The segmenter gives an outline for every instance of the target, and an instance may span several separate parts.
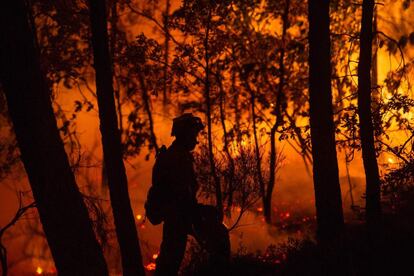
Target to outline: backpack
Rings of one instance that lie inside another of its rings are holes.
[[[146,216],[152,225],[157,225],[164,221],[165,215],[165,211],[167,210],[168,196],[167,186],[164,182],[165,177],[163,177],[164,168],[165,156],[168,149],[163,145],[158,152],[152,173],[152,184],[148,191],[146,201],[144,205]]]

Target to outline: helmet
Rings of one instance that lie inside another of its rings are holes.
[[[171,136],[175,136],[175,137],[184,135],[196,132],[198,134],[204,127],[200,118],[194,116],[190,113],[184,113],[184,114],[180,116],[173,119],[173,124],[171,134]]]

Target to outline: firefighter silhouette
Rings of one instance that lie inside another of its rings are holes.
[[[184,256],[188,234],[194,236],[198,243],[209,252],[210,259],[209,263],[217,269],[222,269],[227,266],[230,254],[230,244],[227,228],[221,223],[216,207],[199,204],[196,198],[196,194],[198,186],[193,166],[192,150],[196,147],[198,134],[204,127],[200,118],[187,113],[174,119],[171,134],[175,139],[168,149],[164,146],[160,150],[153,169],[152,189],[158,187],[158,192],[153,192],[152,204],[147,197],[146,209],[148,214],[151,205],[157,205],[155,215],[154,224],[164,221],[162,239],[159,257],[157,258],[155,275],[177,275],[181,263]]]

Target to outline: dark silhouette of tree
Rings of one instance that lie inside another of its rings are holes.
[[[123,275],[145,275],[136,227],[128,193],[128,186],[126,173],[123,161],[120,132],[118,126],[114,97],[112,64],[110,54],[108,41],[106,11],[104,0],[90,0],[89,4],[92,34],[92,39],[94,62],[96,77],[97,98],[99,110],[100,126],[104,156],[104,161],[108,179],[108,185],[113,213],[117,237],[120,248],[122,259]]]
[[[381,214],[380,193],[380,184],[379,173],[374,142],[374,129],[372,121],[371,102],[371,75],[372,53],[373,29],[373,15],[375,2],[372,0],[364,0],[362,6],[362,14],[360,38],[360,54],[358,68],[358,110],[360,129],[360,135],[363,161],[366,179],[366,217],[368,224],[377,221]]]
[[[290,0],[285,0],[282,16],[282,31],[280,52],[279,61],[279,81],[278,88],[276,94],[276,103],[274,111],[275,117],[275,121],[270,131],[270,142],[269,173],[270,173],[267,187],[263,202],[264,216],[267,223],[271,223],[272,217],[272,197],[275,184],[276,172],[276,163],[277,159],[276,144],[276,133],[278,129],[283,123],[283,114],[285,109],[286,103],[286,98],[284,94],[285,78],[285,66],[286,44],[286,36],[287,30],[289,26],[289,16]]]
[[[166,0],[165,5],[165,9],[163,13],[163,17],[164,37],[165,37],[164,42],[164,63],[165,61],[163,76],[163,105],[167,104],[168,100],[168,96],[170,93],[171,88],[169,84],[168,77],[170,49],[170,34],[169,30],[170,12],[171,5],[170,0]]]
[[[42,224],[58,273],[62,275],[108,275],[107,268],[100,246],[95,237],[85,204],[76,184],[57,126],[50,99],[50,92],[39,62],[39,53],[35,43],[35,36],[28,17],[29,10],[24,1],[14,1],[2,5],[2,16],[0,20],[1,35],[2,39],[0,43],[0,80],[5,93],[9,112],[20,150],[21,156],[30,184]]]
[[[205,63],[204,72],[205,76],[204,83],[204,97],[206,108],[207,130],[207,135],[209,156],[210,168],[212,176],[214,181],[216,197],[216,204],[220,217],[221,221],[223,217],[223,203],[221,185],[220,180],[217,174],[216,170],[216,165],[214,161],[212,130],[211,93],[211,83],[210,76],[211,72],[210,55],[210,48],[211,46],[209,41],[210,37],[211,26],[212,16],[212,8],[210,3],[207,3],[205,9],[207,9],[205,16],[205,22],[206,22],[204,27],[205,35],[203,44],[204,48],[204,59]]]
[[[339,182],[337,157],[336,152],[335,134],[333,121],[331,79],[329,15],[329,1],[319,0],[309,0],[308,5],[309,35],[309,82],[310,124],[313,164],[313,174],[318,230],[318,236],[321,240],[325,240],[334,237],[340,232],[343,227],[343,218],[341,194]]]

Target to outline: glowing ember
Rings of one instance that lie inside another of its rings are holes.
[[[262,212],[263,210],[264,209],[260,207],[258,208],[257,209],[258,212]]]
[[[154,260],[158,258],[158,253],[154,254],[153,253],[152,257]]]
[[[142,215],[138,214],[136,217],[137,220],[141,220],[142,219]]]
[[[43,269],[41,267],[37,267],[36,270],[36,274],[41,275],[43,273]]]
[[[286,218],[289,218],[290,217],[290,213],[288,211],[285,215]]]
[[[148,264],[145,266],[145,269],[149,270],[147,271],[151,271],[155,270],[156,266],[156,264],[152,262]]]

